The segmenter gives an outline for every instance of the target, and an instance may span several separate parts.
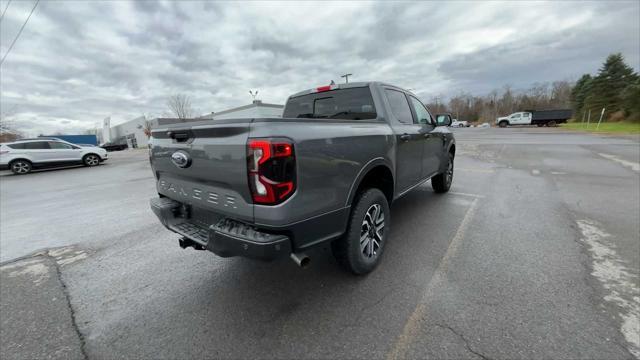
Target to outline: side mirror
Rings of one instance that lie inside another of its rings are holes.
[[[436,116],[436,126],[451,126],[452,122],[450,115],[446,114],[439,114],[437,115]]]

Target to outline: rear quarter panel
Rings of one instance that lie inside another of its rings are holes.
[[[8,152],[0,155],[0,165],[8,165],[12,161],[16,159],[24,159],[29,161],[34,162],[33,158],[28,153],[28,152],[23,149],[11,149],[7,147],[3,147],[3,150]]]
[[[278,206],[268,206],[254,205],[254,216],[256,224],[268,224],[274,226],[283,226],[346,208],[350,192],[361,170],[373,159],[380,159],[388,164],[393,172],[392,160],[395,156],[394,151],[394,138],[390,127],[383,121],[299,119],[256,119],[252,125],[251,138],[270,137],[286,137],[293,140],[297,166],[297,190],[291,198]]]

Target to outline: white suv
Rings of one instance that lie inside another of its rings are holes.
[[[83,164],[86,166],[95,166],[108,159],[107,151],[101,148],[92,146],[79,146],[59,139],[51,138],[37,138],[35,139],[23,139],[12,142],[0,144],[0,170],[10,169],[15,174],[19,175],[29,173],[32,169],[37,168],[52,167],[73,164]]]

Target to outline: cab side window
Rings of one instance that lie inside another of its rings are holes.
[[[513,115],[510,117],[515,119],[517,118],[521,118],[521,114],[519,113]]]
[[[427,109],[424,106],[419,100],[412,96],[410,96],[410,98],[413,108],[414,108],[417,119],[416,118],[417,123],[422,124],[433,124],[431,116]]]
[[[400,122],[409,124],[413,123],[413,119],[411,111],[408,103],[405,94],[399,91],[394,90],[390,89],[384,89],[391,108],[393,114]]]
[[[49,142],[49,145],[51,149],[72,149],[74,148],[70,145],[64,143],[58,142]]]

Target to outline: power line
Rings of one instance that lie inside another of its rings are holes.
[[[0,65],[3,65],[2,64],[6,58],[20,36],[25,27],[36,8],[40,0],[37,0],[34,5],[31,11],[20,29],[18,33],[9,47],[7,51],[3,57],[0,61]]]
[[[5,8],[0,16],[0,21],[2,20],[12,0],[8,0],[7,5],[6,4]]]

